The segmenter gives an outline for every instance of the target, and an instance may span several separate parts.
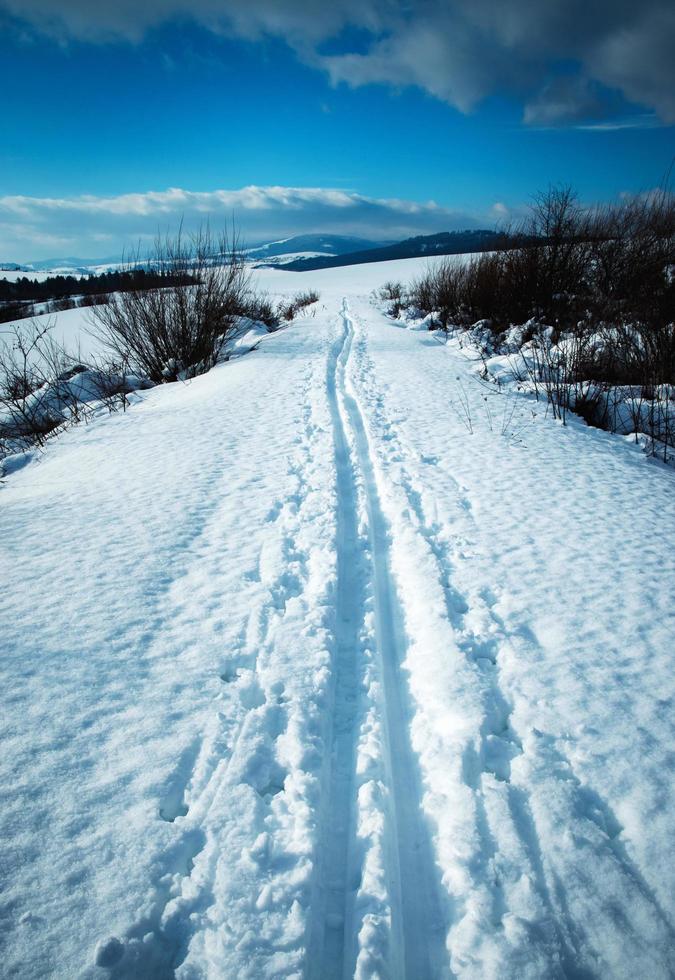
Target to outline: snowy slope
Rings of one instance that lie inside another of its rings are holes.
[[[0,907],[3,974],[25,977],[495,977],[668,977],[672,974],[675,873],[667,852],[675,830],[672,793],[675,477],[618,438],[579,425],[559,427],[534,403],[484,391],[462,354],[388,321],[366,298],[382,279],[410,278],[411,261],[307,275],[260,270],[260,281],[272,293],[318,286],[322,294],[317,312],[264,339],[258,350],[190,383],[145,391],[131,411],[70,430],[0,488],[2,686],[3,900]]]
[[[408,282],[439,260],[431,258],[416,258],[306,272],[286,272],[280,269],[261,268],[253,270],[254,280],[260,289],[273,293],[287,294],[314,288],[320,291],[323,300],[329,298],[332,302],[331,308],[339,308],[343,296],[368,294],[390,280]],[[448,257],[452,261],[466,261],[470,255]]]
[[[86,360],[100,356],[104,354],[104,349],[101,343],[92,333],[91,307],[69,309],[56,313],[44,313],[32,318],[33,322],[41,327],[52,326],[51,335],[57,343],[73,354]],[[31,320],[26,319],[16,321],[12,324],[3,324],[0,329],[5,338],[13,325],[21,329],[29,328]]]

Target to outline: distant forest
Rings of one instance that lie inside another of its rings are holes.
[[[123,271],[119,270],[79,277],[71,275],[60,275],[49,277],[42,281],[25,277],[12,281],[0,279],[0,301],[5,302],[33,301],[38,302],[61,298],[65,296],[106,294],[119,291],[132,291],[176,285],[187,285],[192,281],[192,277],[137,268]]]

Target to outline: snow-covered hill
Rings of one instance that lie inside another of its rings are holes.
[[[312,314],[263,339],[257,350],[191,382],[142,391],[131,411],[71,429],[0,487],[2,690],[3,973],[24,977],[254,977],[667,978],[673,975],[675,870],[668,856],[675,823],[672,789],[675,475],[620,439],[576,423],[563,428],[532,401],[485,390],[464,354],[392,322],[372,305],[368,293],[386,279],[411,279],[425,259],[308,273],[258,270],[258,281],[271,295],[316,286],[322,297]]]
[[[291,261],[293,257],[297,258],[322,256],[336,256],[385,245],[391,244],[391,242],[379,242],[352,236],[321,234],[299,235],[247,249],[247,254],[252,260],[265,262],[277,260]]]
[[[283,264],[295,260],[326,256],[338,256],[348,253],[390,245],[391,241],[375,241],[353,236],[322,234],[307,234],[243,247],[246,258],[253,263]],[[12,281],[25,277],[42,281],[50,276],[63,275],[83,276],[89,274],[98,274],[120,268],[124,263],[122,255],[99,259],[87,259],[72,257],[53,258],[24,264],[14,263],[4,263],[4,268],[0,266],[0,278]]]

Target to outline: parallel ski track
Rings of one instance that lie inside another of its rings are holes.
[[[356,951],[354,937],[349,936],[349,894],[350,846],[354,836],[355,794],[354,780],[358,731],[358,700],[360,631],[364,617],[365,586],[359,529],[357,489],[353,464],[339,405],[338,386],[347,338],[346,331],[335,343],[329,358],[327,376],[327,392],[333,426],[336,473],[337,517],[337,581],[332,720],[329,784],[325,809],[323,850],[320,856],[320,882],[306,974],[317,980],[339,980],[351,974]]]
[[[387,741],[385,767],[391,802],[389,889],[392,912],[393,963],[396,976],[420,980],[447,975],[446,927],[439,897],[439,874],[433,856],[430,834],[421,807],[421,783],[417,762],[410,741],[410,706],[405,677],[401,670],[405,646],[402,618],[390,565],[387,524],[380,503],[372,458],[361,410],[347,383],[347,368],[355,329],[345,299],[341,313],[344,331],[333,352],[328,373],[328,394],[334,426],[338,501],[338,577],[335,696],[328,801],[328,835],[320,873],[323,886],[318,942],[316,936],[308,972],[310,976],[343,978],[352,974],[356,939],[348,934],[351,914],[349,883],[350,843],[354,834],[354,764],[356,749],[358,711],[356,695],[359,667],[359,630],[363,609],[364,586],[361,580],[357,472],[362,480],[367,515],[369,556],[368,568],[374,598],[376,644],[384,691],[384,723]],[[354,438],[351,452],[348,433]]]

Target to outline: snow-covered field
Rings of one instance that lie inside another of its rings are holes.
[[[41,327],[51,326],[51,334],[56,342],[77,357],[81,357],[86,360],[104,353],[103,348],[92,332],[91,307],[69,309],[56,313],[43,313],[31,318],[35,324]],[[12,328],[26,329],[30,325],[31,319],[24,319],[9,323],[0,323],[0,341],[10,336]]]
[[[200,379],[141,392],[132,410],[70,429],[0,487],[2,692],[0,972],[3,976],[85,978],[380,977],[405,978],[667,978],[675,974],[675,869],[672,861],[675,613],[675,471],[651,462],[623,439],[575,422],[564,428],[532,400],[486,391],[464,353],[390,321],[372,305],[368,293],[387,279],[410,280],[425,259],[298,274],[258,269],[259,285],[273,294],[317,287],[322,297],[313,312]]]

